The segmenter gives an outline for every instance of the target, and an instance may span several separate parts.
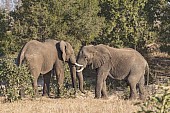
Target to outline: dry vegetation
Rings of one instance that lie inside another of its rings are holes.
[[[97,99],[93,99],[93,97],[86,97],[80,96],[76,98],[71,98],[67,99],[65,98],[55,99],[43,97],[36,99],[32,100],[28,99],[23,100],[14,102],[12,103],[3,103],[2,100],[3,100],[1,97],[0,109],[0,113],[131,113],[136,111],[139,109],[138,107],[133,105],[135,102],[135,101],[124,100],[120,99],[116,96],[114,96],[114,95],[110,97],[109,100]]]

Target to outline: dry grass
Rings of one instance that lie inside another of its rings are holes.
[[[42,97],[38,99],[34,100],[27,99],[11,103],[2,103],[2,96],[0,99],[1,99],[0,106],[0,113],[131,113],[135,112],[140,108],[138,107],[133,105],[135,101],[124,100],[120,99],[116,96],[112,95],[108,100],[98,99],[93,99],[93,97],[78,97],[74,99],[64,99],[66,98],[58,99],[54,99],[50,98]]]

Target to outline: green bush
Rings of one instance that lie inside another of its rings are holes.
[[[25,94],[33,95],[32,84],[32,77],[29,72],[27,67],[25,65],[21,66],[16,66],[14,58],[8,57],[10,58],[6,58],[0,59],[0,84],[2,84],[3,83],[5,87],[0,89],[2,93],[5,97],[6,101],[10,101],[10,102],[21,99],[20,93],[21,89],[24,90]]]
[[[169,113],[170,111],[170,93],[168,89],[164,89],[160,94],[156,94],[148,99],[146,102],[141,103],[137,103],[136,105],[140,105],[141,110],[138,111],[138,113]]]
[[[32,79],[32,77],[26,64],[24,64],[21,66],[16,66],[14,58],[9,57],[7,58],[0,59],[0,85],[2,84],[6,87],[0,88],[1,95],[5,96],[5,100],[11,102],[21,99],[22,99],[20,94],[21,90],[24,90],[25,95],[30,96],[28,97],[33,97]],[[69,98],[74,98],[75,96],[75,91],[72,87],[72,83],[70,73],[69,68],[66,64],[65,66],[65,77],[60,97]],[[52,96],[53,95],[58,95],[57,88],[57,81],[56,76],[52,76],[50,88]]]

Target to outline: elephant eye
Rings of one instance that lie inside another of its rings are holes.
[[[84,56],[85,59],[87,59],[87,56]]]

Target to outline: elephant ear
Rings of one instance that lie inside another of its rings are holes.
[[[60,49],[62,52],[62,58],[65,63],[66,57],[66,50],[65,52],[66,48],[66,42],[62,41],[60,41]]]
[[[104,46],[106,45],[101,45],[103,44],[96,46],[95,45],[96,51],[94,53],[92,63],[92,68],[95,69],[100,67],[105,63],[110,62],[111,56],[109,50]]]

